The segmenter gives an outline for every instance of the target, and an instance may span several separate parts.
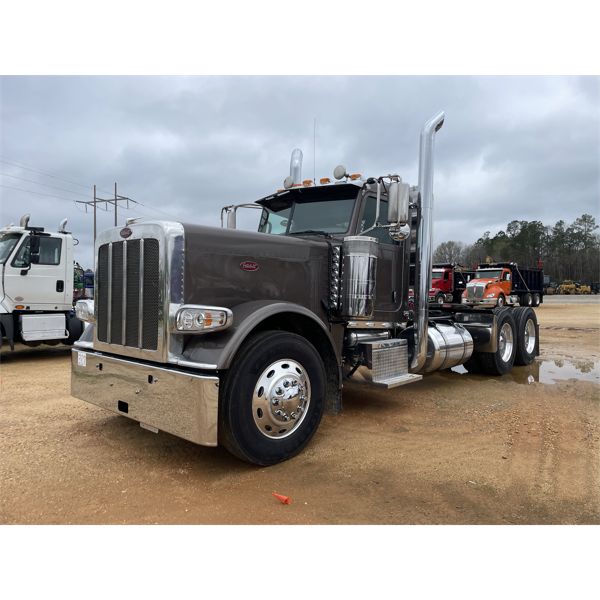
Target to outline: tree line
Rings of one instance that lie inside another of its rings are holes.
[[[474,244],[468,244],[458,241],[447,241],[440,244],[435,250],[433,260],[439,262],[459,263],[470,268],[484,262],[515,262],[524,267],[535,267],[542,263],[545,274],[550,276],[553,281],[560,282],[567,279],[588,283],[600,281],[600,234],[594,217],[585,213],[570,224],[561,219],[553,226],[544,225],[541,221],[514,220],[508,223],[505,230],[501,230],[493,236],[487,230]]]

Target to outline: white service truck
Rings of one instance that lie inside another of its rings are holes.
[[[29,226],[29,215],[23,215],[18,226],[10,225],[0,229],[0,263],[1,273],[0,296],[0,348],[5,340],[14,351],[15,341],[32,347],[43,343],[53,345],[61,343],[71,345],[78,339],[83,331],[83,322],[76,318],[73,308],[74,243],[72,233],[65,231],[66,219],[61,222],[57,232],[47,232],[41,227]]]

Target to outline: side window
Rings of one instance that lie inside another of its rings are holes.
[[[506,281],[510,281],[511,279],[511,274],[509,272],[505,272],[504,278]]]
[[[273,212],[263,209],[263,211],[259,227],[259,232],[275,234],[285,234],[287,230],[290,208],[288,208],[279,212]]]
[[[359,231],[361,232],[373,226],[375,220],[376,206],[376,197],[368,195],[361,219],[359,223]],[[380,243],[393,245],[397,245],[398,242],[393,241],[389,235],[388,229],[379,227],[368,232],[366,235],[377,238]],[[387,200],[382,199],[380,205],[379,222],[384,225],[388,224],[387,216],[388,210],[388,205]]]
[[[22,268],[27,267],[30,263],[30,239],[28,236],[23,242],[20,247],[16,255],[11,264],[14,268]]]
[[[41,237],[40,242],[39,259],[38,264],[45,265],[57,265],[60,263],[62,244],[62,239],[50,237]]]
[[[20,248],[12,262],[12,266],[16,268],[26,268],[29,264],[52,265],[58,265],[60,261],[62,245],[62,241],[60,238],[44,237],[39,237],[39,253],[36,255],[31,255],[31,249],[30,236],[22,244]]]

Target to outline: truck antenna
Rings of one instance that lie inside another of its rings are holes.
[[[313,182],[316,186],[316,117],[314,117],[313,128]]]

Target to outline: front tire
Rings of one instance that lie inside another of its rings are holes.
[[[500,294],[497,301],[497,307],[499,307],[500,308],[505,306],[506,302],[505,296],[502,294]]]
[[[441,293],[436,296],[436,303],[439,304],[444,304],[445,302],[445,298],[444,294]]]
[[[315,433],[323,414],[325,402],[325,371],[322,359],[312,344],[299,335],[278,331],[267,331],[258,334],[246,342],[234,360],[233,365],[225,377],[220,403],[219,441],[235,456],[247,462],[262,466],[272,465],[291,458],[303,449]]]

